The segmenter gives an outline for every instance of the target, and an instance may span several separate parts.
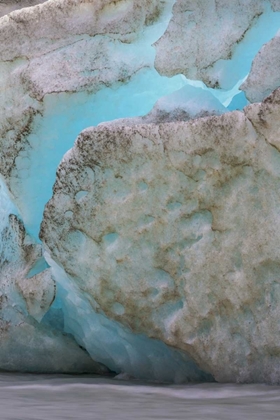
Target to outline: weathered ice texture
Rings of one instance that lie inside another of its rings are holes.
[[[51,306],[56,294],[56,287],[49,268],[42,255],[42,248],[32,240],[26,232],[23,223],[17,214],[17,210],[10,200],[4,184],[0,179],[0,344],[0,370],[11,371],[46,372],[70,372],[74,373],[89,372],[101,373],[106,371],[103,367],[93,361],[86,352],[79,347],[72,337],[65,334],[40,322]]]
[[[80,286],[78,279],[72,279],[45,251],[45,256],[51,266],[52,272],[57,281],[57,287],[56,300],[43,320],[48,318],[49,324],[57,323],[62,316],[64,320],[63,330],[74,336],[77,341],[94,359],[110,368],[115,373],[143,380],[174,383],[197,382],[213,382],[213,376],[201,370],[187,353],[178,349],[170,347],[161,341],[149,338],[144,334],[136,334],[130,328],[115,320],[108,318],[92,295],[85,292]],[[115,310],[122,310],[117,304]]]
[[[86,354],[74,344],[68,346],[69,351],[63,352],[63,344],[67,346],[70,339],[63,336],[62,332],[72,333],[72,324],[81,325],[81,331],[74,336],[79,344],[89,350],[92,357],[98,354],[101,362],[105,360],[107,365],[117,372],[125,372],[144,379],[150,378],[163,381],[212,380],[211,375],[204,374],[187,354],[168,348],[164,343],[139,336],[103,316],[98,318],[85,296],[79,297],[79,290],[72,293],[69,281],[65,286],[62,280],[63,275],[51,260],[52,268],[46,268],[41,247],[29,235],[36,237],[42,215],[43,206],[50,196],[56,167],[66,150],[72,146],[75,136],[87,125],[109,119],[145,114],[150,110],[158,98],[180,88],[187,84],[181,76],[170,80],[157,74],[154,68],[155,51],[151,46],[166,29],[173,1],[150,1],[138,3],[134,1],[51,1],[35,7],[14,12],[0,19],[0,106],[0,172],[4,177],[19,211],[16,219],[36,249],[36,255],[25,257],[25,244],[20,242],[17,250],[11,251],[15,259],[12,272],[10,263],[6,267],[5,258],[0,258],[3,265],[1,291],[6,296],[20,296],[22,316],[10,324],[2,349],[0,360],[2,368],[45,371],[58,371],[61,362],[61,371],[73,370],[81,371],[86,364],[87,370],[100,371],[101,367],[90,360]],[[212,104],[210,113],[225,112],[225,108],[209,93],[204,92],[202,99],[206,96]],[[24,335],[28,343],[27,350],[34,359],[33,368],[23,349]],[[2,310],[1,318],[6,326],[6,315],[10,310],[10,304]],[[13,213],[6,209],[4,231],[9,224],[8,220]],[[54,286],[53,274],[59,271],[59,288]],[[39,364],[43,351],[50,356],[47,362]],[[32,335],[41,337],[42,346],[37,348],[39,341],[29,339]],[[27,322],[29,326],[23,334],[18,328]],[[2,244],[6,248],[10,241],[4,234]],[[192,116],[202,111],[196,99],[198,111],[191,110]],[[81,351],[80,364],[72,361]],[[15,348],[13,339],[18,335],[19,347]],[[64,352],[66,358],[63,365],[61,356]],[[91,338],[93,326],[97,333]],[[12,292],[11,287],[16,287],[16,293]],[[51,343],[49,349],[43,345]]]
[[[266,140],[280,152],[280,123],[279,114],[280,98],[279,89],[271,95],[265,99],[262,103],[258,104],[253,104],[245,108],[245,113],[252,123],[258,132],[263,135]]]
[[[250,73],[247,79],[241,87],[241,89],[245,91],[247,98],[252,102],[260,102],[272,91],[280,86],[280,30],[271,41],[264,45],[254,59]]]
[[[45,3],[15,11],[0,18],[0,171],[13,195],[27,228],[34,236],[38,235],[44,205],[50,197],[56,168],[63,155],[72,145],[79,132],[88,126],[119,118],[142,116],[149,113],[159,98],[174,94],[172,104],[159,102],[146,120],[162,121],[168,113],[169,119],[187,119],[205,115],[220,114],[229,105],[229,109],[242,108],[247,101],[237,88],[249,71],[252,59],[262,45],[274,36],[279,25],[279,2],[234,0],[228,5],[225,1],[209,2],[178,0],[150,1],[123,0],[116,2],[109,0],[50,0]],[[176,73],[182,73],[191,78],[201,78],[210,86],[220,85],[229,91],[208,90],[191,86],[185,77]],[[181,88],[193,89],[187,108],[176,109],[176,101],[180,102]],[[154,66],[168,76],[178,74],[171,78],[158,75]],[[215,75],[210,84],[207,79],[212,69]],[[234,46],[238,40],[242,50],[235,50]],[[232,59],[224,63],[223,59],[232,54]],[[196,57],[195,72],[192,61]],[[170,21],[173,4],[173,19]],[[156,42],[156,49],[150,46]],[[236,96],[236,101],[229,102]],[[169,65],[176,66],[170,70]],[[218,67],[212,66],[215,61]]]
[[[47,0],[0,0],[0,17],[13,11],[19,9],[36,5],[37,4],[42,3]]]
[[[44,204],[50,197],[56,168],[63,155],[73,144],[76,137],[81,130],[89,125],[116,118],[146,114],[159,97],[182,87],[185,83],[180,76],[171,80],[161,77],[154,69],[155,50],[150,46],[164,31],[169,19],[173,1],[136,1],[126,0],[114,2],[108,0],[92,1],[51,0],[37,6],[16,11],[0,19],[0,149],[0,171],[13,195],[26,225],[34,235],[38,234]]]
[[[279,309],[280,293],[279,276],[280,264],[278,248],[280,238],[279,205],[280,154],[275,145],[274,134],[279,134],[280,94],[278,89],[263,103],[246,107],[245,113],[236,111],[217,117],[209,117],[187,122],[155,125],[121,126],[112,124],[84,130],[78,138],[73,149],[67,153],[58,169],[53,197],[46,207],[40,236],[55,259],[75,281],[79,288],[97,302],[100,311],[126,325],[136,332],[141,332],[187,352],[203,370],[212,373],[216,380],[223,382],[279,382]]]
[[[180,73],[184,74],[187,78],[201,80],[208,86],[230,89],[240,80],[245,77],[250,68],[251,61],[262,45],[274,35],[279,27],[279,14],[276,14],[274,22],[272,10],[280,12],[280,1],[258,0],[243,0],[237,1],[217,0],[177,0],[173,8],[173,17],[165,33],[155,44],[157,51],[155,65],[157,70],[162,74],[169,76]],[[257,29],[257,39],[254,39],[253,33]]]
[[[41,101],[46,93],[61,92],[72,92],[89,89],[96,91],[105,85],[109,85],[120,80],[123,82],[139,69],[149,65],[149,57],[145,62],[136,60],[130,44],[137,38],[137,31],[142,29],[145,22],[151,20],[156,11],[160,12],[156,1],[151,2],[143,1],[140,5],[125,1],[115,3],[108,0],[80,2],[60,0],[48,2],[30,9],[19,10],[0,19],[0,35],[1,103],[1,173],[8,174],[20,150],[24,149],[24,139],[32,127],[32,121],[37,112],[43,112]],[[20,138],[20,145],[10,143],[17,143]],[[129,46],[126,50],[124,42]],[[122,55],[122,47],[125,51]],[[115,49],[118,44],[119,50]]]
[[[0,356],[0,369],[57,372],[105,371],[104,365],[114,372],[162,382],[218,381],[278,381],[278,270],[279,146],[279,94],[278,90],[260,104],[254,104],[240,112],[248,102],[261,99],[279,85],[278,35],[280,16],[280,0],[206,0],[51,0],[11,12],[16,3],[22,7],[35,2],[0,1],[0,13],[12,12],[0,18]],[[57,167],[63,156],[72,146],[80,132],[76,145],[65,156],[58,170],[52,198],[47,205],[41,231],[42,245],[38,237],[44,206],[51,197]],[[258,52],[243,92],[238,89],[248,75],[254,58]]]

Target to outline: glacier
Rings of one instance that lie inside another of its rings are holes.
[[[0,369],[12,371],[51,372],[86,372],[126,374],[138,379],[180,383],[190,381],[253,382],[279,383],[278,326],[278,275],[280,264],[277,256],[279,207],[279,57],[280,0],[232,1],[230,5],[224,0],[204,2],[200,0],[146,0],[140,3],[135,0],[50,0],[22,3],[23,9],[8,1],[0,7],[0,115],[0,204],[1,258],[0,262],[1,324]]]

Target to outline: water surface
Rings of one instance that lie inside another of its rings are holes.
[[[261,385],[231,385],[211,384],[165,385],[145,384],[134,381],[122,381],[113,379],[90,376],[42,375],[28,375],[0,374],[0,420],[58,420],[62,419],[101,420],[137,420],[164,419],[177,420],[181,419],[200,420],[238,420],[280,420],[280,387]]]

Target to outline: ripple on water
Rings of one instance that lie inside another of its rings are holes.
[[[257,385],[197,384],[178,386],[147,384],[136,381],[119,381],[107,377],[87,376],[48,375],[0,374],[0,396],[1,420],[57,420],[66,419],[99,420],[154,419],[189,420],[229,420],[233,419],[252,420],[275,420],[279,418],[280,406],[280,388],[275,386]]]

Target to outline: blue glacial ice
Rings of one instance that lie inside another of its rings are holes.
[[[235,47],[232,54],[232,58],[228,60],[221,59],[216,62],[210,72],[210,77],[216,75],[223,90],[231,90],[236,84],[240,86],[249,74],[253,59],[264,44],[271,40],[276,34],[279,29],[280,12],[274,12],[271,7],[268,1],[265,5],[264,12],[256,18],[254,23],[245,34],[243,39]]]
[[[155,44],[157,49],[156,62],[156,67],[162,74],[171,76],[182,73],[191,80],[203,80],[207,86],[219,88],[224,92],[233,89],[235,85],[240,84],[249,73],[252,61],[262,46],[273,38],[279,29],[279,3],[267,0],[254,1],[250,0],[228,3],[224,1],[217,3],[213,1],[205,2],[195,1],[187,4],[184,0],[177,0],[174,6],[174,15],[165,33]],[[184,48],[180,47],[184,43]]]
[[[44,99],[44,115],[35,117],[32,132],[26,139],[32,148],[28,151],[28,159],[25,152],[19,153],[16,163],[16,167],[12,173],[11,188],[20,201],[19,207],[29,233],[37,238],[45,204],[51,196],[54,182],[56,169],[61,159],[67,150],[72,147],[77,136],[86,127],[119,118],[141,116],[149,112],[158,98],[168,94],[184,86],[186,82],[181,76],[177,76],[172,79],[162,77],[153,69],[143,69],[126,84],[105,88],[94,94],[89,94],[85,91],[71,94],[65,93],[53,95],[47,95]]]

